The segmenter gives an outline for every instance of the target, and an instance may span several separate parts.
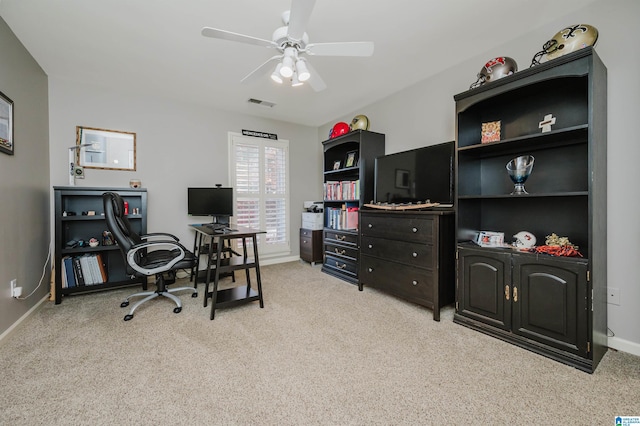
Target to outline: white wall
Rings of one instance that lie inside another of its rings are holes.
[[[68,147],[75,145],[75,131],[77,125],[100,128],[136,132],[137,168],[136,172],[89,169],[85,169],[85,180],[77,180],[76,186],[128,187],[131,178],[141,179],[143,187],[148,189],[148,231],[169,232],[178,236],[187,247],[191,247],[194,236],[187,223],[198,223],[203,218],[189,218],[187,214],[187,186],[212,186],[218,183],[228,186],[228,131],[239,132],[244,129],[274,133],[290,142],[291,214],[290,236],[292,256],[299,255],[299,231],[303,201],[320,197],[322,192],[319,184],[321,173],[320,155],[321,147],[317,141],[315,128],[231,113],[195,105],[177,103],[159,98],[154,99],[120,92],[116,89],[106,90],[97,86],[84,86],[58,79],[49,79],[51,186],[68,184],[67,170]]]
[[[608,204],[599,207],[608,211],[608,286],[620,289],[620,306],[608,304],[608,325],[614,337],[609,338],[609,346],[640,355],[640,276],[635,270],[640,254],[640,223],[637,219],[640,202],[637,184],[640,180],[640,167],[635,167],[634,158],[640,158],[640,141],[637,135],[637,123],[640,116],[640,52],[636,30],[640,24],[640,3],[636,0],[601,0],[543,27],[534,29],[524,37],[512,39],[505,33],[505,44],[489,50],[477,45],[478,56],[465,58],[444,72],[371,105],[362,108],[323,126],[318,131],[318,136],[327,135],[334,121],[348,121],[356,114],[365,114],[370,118],[372,131],[386,133],[386,154],[455,139],[455,111],[454,94],[466,91],[486,61],[497,56],[510,56],[516,60],[521,70],[529,67],[533,55],[541,49],[544,42],[565,26],[581,23],[591,24],[599,30],[600,36],[595,49],[608,69]]]

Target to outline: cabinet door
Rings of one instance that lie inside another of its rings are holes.
[[[511,270],[510,253],[502,253],[493,251],[459,248],[458,271],[458,314],[506,330],[511,330],[511,291],[510,282]]]
[[[587,262],[535,257],[524,255],[513,255],[513,332],[525,337],[582,357],[587,355],[588,306],[587,275]]]

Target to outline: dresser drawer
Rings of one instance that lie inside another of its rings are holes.
[[[329,244],[324,244],[324,250],[325,254],[335,256],[333,257],[345,258],[351,260],[356,261],[358,257],[358,249],[352,247],[344,246]]]
[[[432,244],[421,244],[363,236],[361,241],[360,254],[373,256],[391,261],[396,261],[408,265],[421,268],[434,269],[436,261]]]
[[[398,264],[373,257],[362,255],[360,261],[359,279],[362,284],[371,286],[385,291],[410,301],[419,302],[433,308],[434,294],[434,277],[433,272],[425,269],[406,266],[402,267],[401,272]]]
[[[332,230],[324,230],[324,243],[335,243],[357,247],[358,239],[358,235],[354,233],[348,233]]]
[[[324,266],[348,275],[355,277],[357,277],[358,268],[357,264],[357,260],[353,260],[340,257],[333,256],[329,254],[326,254],[325,259]]]
[[[304,228],[300,228],[300,256],[302,260],[312,263],[321,262],[323,257],[322,250],[323,247],[322,242],[322,230],[311,230]]]
[[[435,232],[435,222],[432,218],[416,217],[403,218],[395,217],[392,219],[382,216],[369,216],[362,213],[361,220],[361,230],[362,236],[367,236],[394,239],[405,241],[414,241],[424,243],[432,243]]]

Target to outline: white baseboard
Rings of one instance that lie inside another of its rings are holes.
[[[608,337],[608,346],[613,349],[624,352],[632,354],[640,357],[640,344],[615,337]]]
[[[45,296],[30,309],[16,321],[4,332],[0,336],[0,344],[3,340],[3,339],[13,332],[21,323],[31,316],[32,313],[36,310],[45,302],[49,300],[50,296],[48,294]]]

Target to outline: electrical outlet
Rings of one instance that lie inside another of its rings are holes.
[[[620,306],[620,292],[619,288],[607,287],[607,303],[610,304],[616,305]]]

